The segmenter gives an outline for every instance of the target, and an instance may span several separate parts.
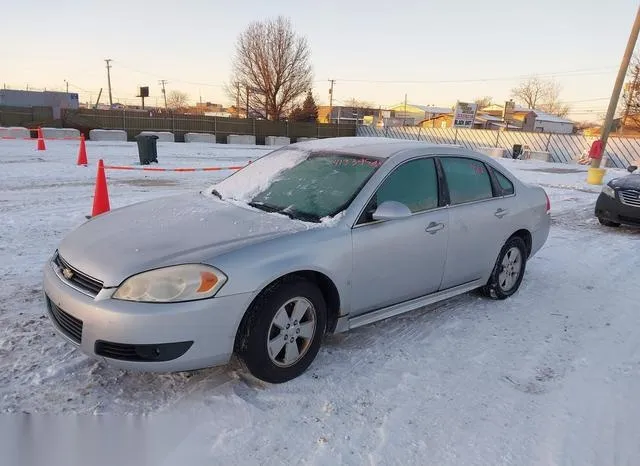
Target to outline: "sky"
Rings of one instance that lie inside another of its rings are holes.
[[[571,117],[577,120],[596,120],[603,117],[638,5],[637,0],[540,0],[519,3],[512,0],[477,0],[439,1],[423,0],[351,2],[330,0],[322,2],[271,0],[181,0],[131,1],[25,0],[2,4],[0,23],[0,86],[16,89],[26,88],[64,90],[68,81],[70,91],[78,92],[82,102],[94,102],[103,87],[101,103],[108,102],[105,58],[112,59],[111,77],[114,102],[135,103],[138,86],[149,86],[151,96],[145,103],[160,106],[162,97],[159,80],[167,79],[166,89],[187,92],[192,103],[200,100],[225,104],[232,103],[224,92],[224,83],[229,81],[236,37],[252,22],[282,15],[290,18],[296,31],[308,38],[314,71],[314,94],[320,104],[328,104],[329,79],[335,79],[334,106],[353,98],[384,107],[407,101],[414,104],[446,106],[488,95],[498,104],[511,97],[510,90],[526,77],[535,74],[558,81],[561,86],[561,98],[571,106]]]

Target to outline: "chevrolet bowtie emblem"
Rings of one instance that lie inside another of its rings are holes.
[[[73,271],[70,269],[66,267],[62,269],[62,273],[64,277],[68,280],[70,280],[74,275]]]

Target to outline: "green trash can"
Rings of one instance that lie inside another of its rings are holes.
[[[157,156],[157,142],[158,136],[154,135],[145,135],[139,134],[136,138],[138,149],[140,164],[143,165],[147,165],[153,162],[158,163]]]

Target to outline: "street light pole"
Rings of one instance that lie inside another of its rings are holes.
[[[601,133],[602,151],[602,157],[604,155],[607,142],[620,95],[628,68],[638,37],[640,30],[640,7],[638,7],[635,18],[618,73],[614,86]],[[591,169],[599,169],[602,158],[603,157],[592,159],[591,164]]]

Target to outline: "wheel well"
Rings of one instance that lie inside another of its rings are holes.
[[[517,231],[510,237],[519,237],[524,241],[526,248],[527,257],[531,256],[532,246],[532,238],[531,234],[528,230],[524,229],[522,229]]]
[[[326,333],[332,333],[335,329],[339,315],[340,307],[340,298],[337,288],[331,279],[325,275],[319,272],[310,270],[302,270],[287,274],[278,278],[270,283],[261,290],[249,307],[249,310],[256,301],[260,299],[265,292],[280,283],[301,278],[317,285],[323,296],[327,307],[327,322]],[[239,349],[246,334],[246,327],[248,324],[249,312],[246,312],[237,331],[234,349]]]

